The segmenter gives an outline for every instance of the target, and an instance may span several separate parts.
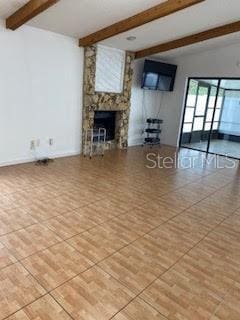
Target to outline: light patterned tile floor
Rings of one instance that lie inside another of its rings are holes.
[[[125,151],[110,151],[102,158],[87,159],[82,157],[70,157],[57,160],[45,168],[31,164],[0,168],[0,320],[199,320],[240,320],[240,179],[238,164],[232,169],[216,168],[212,161],[202,166],[201,153],[188,150],[180,150],[179,159],[184,159],[179,168],[147,168],[148,163],[146,159],[147,149],[135,147]],[[150,152],[160,152],[161,156],[174,156],[175,150],[169,147],[163,147]],[[189,157],[195,157],[195,168],[185,168]],[[226,161],[221,159],[221,166]]]
[[[64,240],[65,240],[94,227],[98,225],[97,224],[93,222],[91,218],[85,216],[81,216],[80,214],[74,212],[70,212],[70,213],[65,214],[48,220],[43,223],[46,226],[51,230],[55,232],[58,236]]]
[[[240,297],[240,285],[239,283],[235,283],[233,287],[226,296],[223,302],[219,306],[215,312],[214,317],[213,315],[212,320],[223,320],[227,319],[236,320],[240,319],[240,303],[239,305]]]
[[[18,261],[14,258],[14,257],[4,245],[0,243],[0,269],[1,269],[7,266],[12,264],[13,263]]]
[[[100,320],[105,319],[109,319],[130,302],[134,298],[134,294],[128,289],[98,267],[93,267],[93,268],[81,274],[62,286],[53,291],[53,296],[73,318],[78,319],[86,320],[91,318]]]
[[[40,320],[44,319],[51,320],[71,320],[71,318],[62,308],[51,296],[47,295],[39,299],[33,303],[16,313],[12,316],[7,319],[10,320]]]
[[[47,291],[49,291],[57,287],[70,279],[94,265],[90,260],[88,260],[72,247],[66,243],[60,243],[45,250],[37,253],[21,261],[25,267],[37,280]]]
[[[0,240],[18,260],[29,256],[37,252],[55,244],[61,241],[59,237],[45,226],[36,224],[34,225],[6,235],[1,237]]]
[[[112,319],[117,320],[144,320],[148,319],[155,320],[167,320],[166,318],[162,316],[155,310],[149,305],[142,300],[138,298],[137,298],[129,304]]]
[[[0,275],[0,319],[3,319],[17,311],[44,295],[45,291],[38,283],[20,263],[17,263],[12,265],[1,270]]]
[[[0,212],[0,235],[4,235],[8,233],[22,229],[32,225],[38,222],[34,219],[28,214],[23,210],[20,208],[14,208],[16,209],[11,209],[3,211]]]

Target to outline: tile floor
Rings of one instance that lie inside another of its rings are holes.
[[[148,169],[150,163],[146,158],[147,152],[158,153],[162,156],[173,157],[175,152],[174,148],[164,147],[158,149],[131,148],[127,151],[111,151],[102,158],[86,159],[82,157],[73,157],[56,160],[47,167],[41,167],[30,164],[0,168],[0,320],[110,320],[240,320],[240,173],[237,160],[233,169],[225,168],[229,163],[226,159],[220,158],[218,169],[211,161],[202,163],[203,154],[184,149],[178,153],[182,163],[180,167]],[[194,158],[194,167],[186,168],[189,157]]]
[[[210,152],[221,155],[226,155],[230,156],[234,158],[240,159],[240,146],[239,142],[230,141],[226,140],[219,140],[215,139],[210,141],[210,145],[209,152]],[[202,141],[200,142],[191,143],[187,144],[183,144],[187,147],[203,151],[206,151],[208,146],[208,141]]]

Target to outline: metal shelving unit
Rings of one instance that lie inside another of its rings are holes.
[[[106,129],[104,128],[100,128],[98,129],[89,129],[85,131],[85,136],[84,151],[84,155],[85,157],[89,155],[90,159],[95,155],[99,155],[104,156],[105,149],[106,145]]]
[[[143,146],[144,145],[149,145],[151,146],[160,145],[161,140],[160,139],[161,129],[161,125],[163,122],[163,120],[159,119],[150,118],[148,119],[147,120],[147,127],[145,131],[145,137]]]

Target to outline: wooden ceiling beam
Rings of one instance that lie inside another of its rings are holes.
[[[60,0],[31,0],[28,2],[22,7],[9,17],[6,20],[6,26],[8,29],[15,30],[24,24],[28,21],[47,9],[57,3]]]
[[[198,43],[204,41],[219,37],[237,32],[240,32],[240,21],[238,21],[218,27],[214,28],[198,33],[171,41],[164,43],[148,48],[136,52],[135,57],[137,59],[142,58],[156,54],[164,52],[183,47]]]
[[[80,39],[79,41],[79,45],[84,47],[92,45],[98,42],[138,27],[155,20],[169,15],[204,1],[206,0],[169,0],[160,4],[149,9],[139,13],[129,18],[123,20],[100,30]]]

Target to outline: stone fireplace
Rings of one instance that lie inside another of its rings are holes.
[[[115,93],[95,92],[96,64],[97,46],[92,46],[85,48],[84,92],[83,111],[83,145],[85,136],[84,134],[85,130],[96,127],[103,119],[97,119],[100,115],[99,111],[106,112],[114,112],[115,116],[115,137],[113,145],[120,149],[128,146],[128,132],[130,108],[131,91],[133,71],[133,65],[134,55],[131,53],[126,53],[125,70],[122,93]],[[113,137],[111,133],[109,140]]]

